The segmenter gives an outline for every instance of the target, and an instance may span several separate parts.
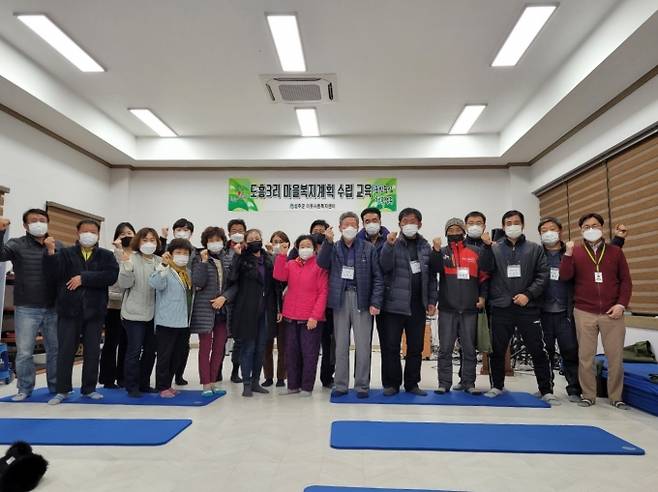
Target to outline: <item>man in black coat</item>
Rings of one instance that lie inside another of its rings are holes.
[[[94,399],[101,399],[102,395],[96,391],[98,375],[102,326],[105,318],[108,301],[108,287],[117,281],[119,267],[114,255],[111,251],[98,247],[100,224],[94,220],[86,219],[78,222],[77,229],[79,239],[74,246],[57,250],[54,238],[50,237],[44,241],[47,248],[44,263],[47,275],[57,286],[58,335],[57,386],[57,394],[48,403],[52,405],[59,404],[68,397],[72,389],[72,371],[75,357],[81,338],[83,344],[82,395]]]

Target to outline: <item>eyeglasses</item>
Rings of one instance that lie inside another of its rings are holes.
[[[582,228],[584,231],[592,229],[602,229],[602,226],[598,225],[583,225]]]

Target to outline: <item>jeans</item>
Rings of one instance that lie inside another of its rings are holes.
[[[51,393],[56,392],[57,357],[58,350],[57,331],[57,316],[55,308],[38,308],[15,306],[15,328],[17,352],[16,361],[17,388],[20,393],[31,394],[34,388],[36,372],[33,357],[35,342],[38,333],[41,332],[47,358],[47,376],[48,388]]]
[[[258,329],[254,338],[249,340],[241,339],[240,358],[240,363],[243,382],[246,385],[250,383],[255,384],[259,383],[262,366],[263,358],[267,341],[267,337],[266,314],[263,312],[260,317],[258,324]]]

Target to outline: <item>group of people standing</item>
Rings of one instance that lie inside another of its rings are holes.
[[[191,332],[199,335],[198,365],[203,397],[219,392],[228,337],[233,338],[231,382],[243,384],[242,396],[269,392],[268,385],[287,386],[283,394],[312,395],[321,353],[320,380],[337,398],[349,394],[351,374],[357,398],[369,398],[373,327],[378,329],[381,352],[381,379],[386,397],[402,390],[422,397],[428,394],[419,386],[426,319],[439,313],[438,394],[459,389],[476,395],[476,337],[478,314],[487,313],[491,337],[491,388],[484,395],[493,398],[505,392],[505,354],[516,331],[532,357],[539,397],[553,405],[561,402],[554,393],[553,363],[557,342],[565,371],[569,400],[589,407],[597,401],[593,365],[600,331],[608,361],[610,403],[625,409],[621,396],[623,373],[621,356],[625,330],[623,315],[630,300],[632,284],[622,248],[627,230],[620,224],[611,243],[603,241],[604,218],[595,213],[585,214],[579,222],[584,242],[562,241],[562,224],[556,217],[543,217],[538,226],[542,244],[531,243],[524,235],[525,217],[517,209],[504,213],[496,241],[486,230],[486,216],[479,211],[448,220],[444,229],[445,241],[438,237],[430,242],[420,234],[424,218],[419,210],[407,207],[398,214],[399,233],[382,227],[380,209],[368,208],[358,215],[351,211],[340,215],[337,234],[324,220],[317,220],[293,243],[283,231],[275,231],[266,244],[260,229],[248,229],[243,219],[230,220],[226,229],[210,226],[201,233],[201,248],[192,247],[193,223],[183,218],[173,224],[173,239],[167,240],[169,229],[135,228],[128,222],[117,225],[112,251],[99,247],[100,223],[85,218],[77,226],[78,242],[66,248],[48,233],[49,214],[41,209],[30,209],[23,215],[24,236],[3,241],[9,221],[0,217],[0,261],[12,261],[16,278],[14,290],[18,391],[13,400],[29,399],[36,383],[32,357],[37,333],[42,333],[47,356],[47,378],[51,404],[59,404],[72,394],[72,370],[80,341],[83,347],[82,396],[97,399],[104,397],[96,388],[99,381],[107,387],[124,387],[131,398],[157,391],[162,398],[175,398],[184,380]],[[453,386],[453,350],[458,339],[461,352],[460,381]],[[403,371],[399,348],[404,333],[407,345]],[[354,337],[354,368],[350,369],[350,345]],[[275,337],[278,355],[275,379],[273,353]],[[150,384],[155,366],[155,388]]]

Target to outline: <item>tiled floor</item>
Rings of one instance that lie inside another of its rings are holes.
[[[257,395],[251,400],[241,398],[238,385],[224,383],[230,394],[204,408],[71,405],[53,407],[37,404],[0,404],[0,417],[191,418],[194,424],[167,445],[159,447],[36,447],[50,462],[50,469],[38,490],[45,492],[72,491],[158,491],[301,492],[306,485],[315,484],[484,491],[569,491],[656,490],[658,482],[658,418],[635,410],[625,412],[611,408],[605,400],[589,410],[564,401],[562,406],[550,409],[355,405],[331,405],[327,390],[317,389],[309,400],[297,396]],[[329,448],[330,423],[337,419],[359,419],[511,423],[573,423],[597,425],[645,449],[647,454],[639,457],[500,454],[478,453],[343,451]],[[509,380],[508,388],[535,392],[534,376],[520,375]],[[435,388],[435,362],[424,362],[422,387]],[[186,377],[193,383],[197,382],[196,351],[192,351]],[[373,355],[373,387],[379,386],[379,353]],[[12,394],[16,388],[0,386],[0,396]],[[564,398],[563,381],[560,377],[558,395]],[[480,376],[479,385],[488,387],[488,379]],[[80,370],[77,366],[74,377],[79,378]],[[39,384],[43,385],[45,377],[39,376]]]

